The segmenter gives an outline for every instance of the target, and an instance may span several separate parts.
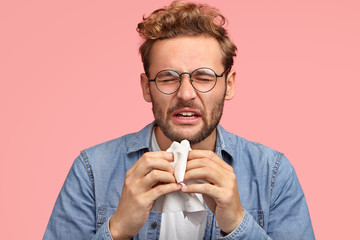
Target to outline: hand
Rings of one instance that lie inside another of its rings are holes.
[[[193,184],[181,187],[183,192],[192,193],[198,193],[202,194],[207,205],[215,216],[221,230],[228,234],[234,230],[240,223],[243,217],[244,211],[241,205],[240,199],[237,186],[236,177],[233,168],[211,151],[198,150],[194,150],[189,152],[187,167],[184,179],[185,182],[191,180],[204,180],[209,183],[205,183]]]
[[[114,239],[129,239],[138,233],[145,223],[156,199],[165,194],[180,190],[181,186],[177,184],[174,175],[174,169],[171,167],[169,162],[173,161],[173,154],[165,152],[147,152],[134,165],[134,166],[127,171],[121,196],[117,209],[114,215],[111,217],[109,227],[112,235]]]

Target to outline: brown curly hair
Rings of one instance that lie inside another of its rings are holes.
[[[188,2],[175,1],[169,6],[156,10],[147,17],[143,16],[143,21],[138,24],[137,30],[144,41],[140,47],[139,51],[141,55],[145,72],[147,75],[150,64],[150,52],[153,45],[156,40],[171,38],[178,36],[204,35],[208,35],[217,39],[221,47],[224,58],[223,59],[223,64],[226,69],[231,68],[233,64],[233,57],[235,57],[237,48],[228,36],[227,30],[223,27],[226,22],[225,17],[216,9],[207,5]]]

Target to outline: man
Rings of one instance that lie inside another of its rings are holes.
[[[152,103],[155,120],[138,133],[130,134],[82,151],[72,167],[57,200],[43,239],[219,239],[315,239],[304,195],[294,170],[284,155],[259,144],[251,142],[228,132],[218,125],[222,114],[224,100],[231,100],[235,93],[235,71],[231,69],[236,50],[223,27],[225,19],[217,10],[205,5],[188,3],[174,2],[168,8],[157,10],[138,25],[138,31],[145,40],[140,49],[145,71],[141,76],[141,84],[144,100]],[[180,212],[160,213],[153,211],[154,202],[161,197],[179,191],[185,193],[200,193],[207,208],[207,215],[198,224],[194,224]],[[170,165],[174,158],[173,154],[166,151],[174,140],[179,142],[185,139],[189,141],[192,149],[189,153],[184,182],[195,182],[187,185],[177,183],[174,176],[174,168]]]

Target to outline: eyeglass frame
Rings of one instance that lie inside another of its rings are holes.
[[[162,93],[168,95],[170,95],[177,92],[180,89],[182,81],[182,77],[180,77],[184,74],[188,74],[189,75],[189,79],[192,86],[195,90],[201,93],[205,93],[209,92],[215,87],[217,82],[217,78],[222,77],[228,73],[230,71],[231,67],[228,68],[223,72],[219,75],[212,69],[208,67],[200,67],[190,72],[192,73],[186,72],[182,72],[181,74],[174,70],[170,69],[164,69],[158,72],[155,76],[155,78],[151,79],[148,76],[148,81],[151,82],[155,82],[155,84],[158,90]],[[193,84],[193,80],[191,79],[191,75],[196,71],[200,69],[208,69],[212,71],[215,75],[216,76],[215,83],[209,90],[205,91],[201,91],[196,88]],[[174,91],[170,93],[166,93],[160,90],[156,83],[156,78],[162,71],[172,71],[178,74],[179,76],[179,81],[180,83],[177,89]],[[226,78],[225,79],[226,81]]]

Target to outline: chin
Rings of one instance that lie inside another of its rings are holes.
[[[178,138],[190,139],[196,137],[197,135],[201,135],[202,126],[190,126],[186,125],[184,126],[177,126],[173,128],[173,134],[178,136]]]

